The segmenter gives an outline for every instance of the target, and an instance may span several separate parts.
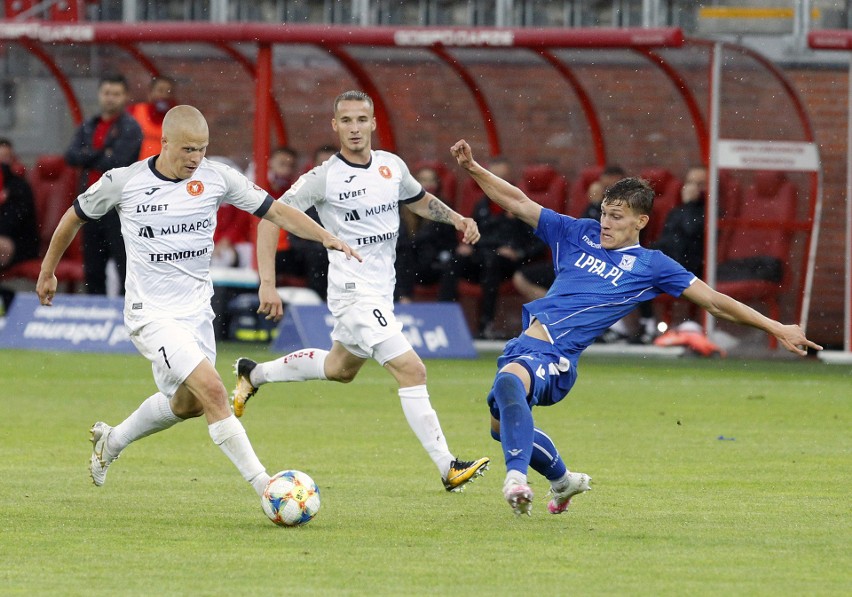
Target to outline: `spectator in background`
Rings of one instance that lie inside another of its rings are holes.
[[[251,258],[253,250],[252,228],[255,224],[251,217],[244,217],[245,212],[227,204],[222,204],[217,213],[217,225],[214,235],[214,249],[211,264],[216,267],[252,267]],[[248,251],[241,250],[244,246]],[[248,260],[244,257],[248,253]]]
[[[161,149],[162,127],[163,120],[168,110],[175,106],[174,91],[175,83],[173,79],[165,76],[154,76],[150,82],[147,101],[134,104],[129,107],[128,111],[139,124],[143,134],[142,146],[138,155],[139,160],[158,155]]]
[[[442,273],[438,301],[455,301],[458,297],[458,284],[460,277],[479,284],[483,291],[477,335],[481,338],[493,339],[499,336],[494,324],[500,285],[512,276],[521,265],[544,253],[546,247],[542,241],[536,237],[529,227],[483,196],[476,204],[473,215],[481,235],[480,241],[475,245],[459,243],[455,249],[452,258],[446,262]],[[505,159],[494,159],[490,169],[503,179],[511,178],[511,165]]]
[[[251,215],[227,203],[223,203],[217,211],[217,222],[214,234],[214,247],[210,266],[217,267],[253,267],[253,250],[254,240],[251,233],[255,224],[254,219]],[[207,156],[208,160],[225,164],[242,173],[241,169],[235,161],[225,156]]]
[[[315,167],[320,165],[339,152],[334,145],[324,144],[315,149],[313,163],[310,167]]]
[[[86,120],[76,131],[65,153],[65,160],[69,165],[82,168],[81,192],[97,182],[103,173],[111,169],[129,165],[137,161],[142,141],[142,131],[136,120],[126,112],[128,97],[128,83],[123,75],[115,73],[102,76],[98,87],[98,115]],[[119,217],[114,209],[103,217],[84,228],[82,245],[83,249],[85,284],[87,294],[106,294],[106,270],[109,259],[113,259],[118,273],[119,293],[123,295],[126,266],[126,256]]]
[[[270,194],[277,197],[284,193],[290,187],[297,177],[297,169],[298,153],[293,149],[289,147],[277,147],[270,156],[268,163],[267,176],[269,183],[269,189]]]
[[[249,164],[245,173],[246,177],[265,187],[273,196],[277,196],[287,190],[297,177],[297,170],[298,152],[294,149],[287,146],[279,146],[271,151],[267,164],[267,185],[263,185],[256,178],[256,165],[254,161]]]
[[[296,177],[296,165],[298,158],[298,154],[294,149],[287,147],[277,147],[269,157],[267,172],[268,190],[273,197],[279,197],[290,188]],[[277,252],[289,251],[291,244],[291,238],[283,228],[279,233]]]
[[[683,266],[686,270],[699,277],[704,275],[705,206],[706,202],[708,173],[704,166],[693,166],[687,171],[681,191],[681,203],[672,209],[667,215],[659,239],[650,247],[661,251]],[[639,304],[638,309],[639,314],[638,329],[630,335],[629,328],[621,330],[622,334],[638,338],[639,343],[650,344],[658,334],[657,323],[652,301],[646,301]]]
[[[685,267],[689,271],[697,276],[702,276],[704,267],[704,229],[708,174],[705,166],[693,166],[687,171],[681,191],[681,204],[673,208],[667,215],[660,237],[653,247],[663,252]]]
[[[16,174],[8,163],[0,162],[0,272],[19,262],[38,257],[39,245],[39,238],[36,215],[32,191],[28,183],[23,177]],[[0,305],[4,310],[9,304],[14,293],[0,289]]]
[[[324,247],[318,243],[306,240],[296,236],[288,235],[282,231],[276,253],[276,277],[291,276],[304,278],[307,287],[312,290],[325,302],[327,296],[328,254]],[[313,166],[320,165],[336,153],[337,149],[330,145],[323,145],[316,149],[313,156]],[[304,212],[322,226],[316,207],[312,206]],[[273,196],[278,197],[288,190],[295,180],[295,176],[286,184],[286,188],[282,186]]]
[[[411,303],[416,284],[434,284],[440,280],[443,270],[457,245],[457,237],[454,229],[446,225],[422,218],[409,210],[400,210],[400,233],[397,244],[396,272],[397,282],[396,292],[398,302]],[[415,177],[425,190],[439,198],[443,195],[438,174],[434,169],[426,167],[420,169],[415,173]]]
[[[533,262],[523,266],[514,273],[512,279],[513,285],[526,302],[544,297],[556,277],[552,264],[548,262]],[[605,168],[598,179],[590,184],[587,190],[588,204],[581,217],[599,221],[604,190],[625,176],[624,170],[620,166],[612,165]]]
[[[593,219],[599,221],[601,213],[601,204],[604,192],[608,187],[614,184],[626,176],[625,170],[617,165],[608,165],[603,170],[598,180],[590,185],[587,191],[589,202],[583,213],[580,217]]]
[[[7,138],[0,138],[0,163],[9,166],[12,172],[20,177],[24,177],[26,173],[26,168],[19,160],[14,150],[12,142]]]

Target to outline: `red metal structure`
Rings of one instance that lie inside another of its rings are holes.
[[[846,181],[846,212],[844,236],[845,263],[844,274],[844,312],[843,335],[843,350],[832,355],[829,351],[819,356],[826,360],[845,364],[852,363],[852,59],[851,59],[847,85],[848,89],[847,114]],[[846,30],[813,30],[808,37],[809,46],[813,49],[820,50],[831,50],[852,51],[852,31]]]
[[[382,51],[386,61],[417,52],[420,57],[430,57],[438,67],[451,74],[471,101],[487,140],[490,156],[505,153],[493,80],[477,77],[476,70],[491,52],[500,57],[511,51],[518,60],[539,61],[541,70],[555,75],[548,85],[565,83],[565,101],[576,102],[593,162],[580,165],[601,167],[609,160],[612,147],[623,147],[624,139],[607,139],[607,117],[618,111],[618,102],[631,102],[630,94],[611,94],[589,76],[602,56],[601,68],[630,56],[636,65],[633,79],[648,79],[648,72],[657,72],[669,85],[678,111],[686,113],[693,140],[691,151],[707,164],[710,150],[708,74],[712,45],[705,40],[687,39],[679,28],[505,29],[484,28],[360,27],[245,23],[165,22],[137,24],[106,23],[50,25],[37,22],[0,22],[0,44],[17,44],[38,58],[56,80],[75,124],[84,116],[67,73],[63,71],[60,58],[64,46],[115,45],[153,76],[165,70],[149,50],[163,44],[202,44],[216,47],[249,74],[253,81],[252,150],[257,181],[266,181],[266,165],[273,132],[278,144],[288,144],[289,128],[275,88],[274,48],[280,45],[318,48],[333,59],[375,100],[378,146],[395,152],[399,141],[386,89],[377,79],[376,71],[363,64],[363,53]],[[800,140],[813,141],[812,129],[801,101],[779,70],[761,56],[736,44],[724,44],[725,50],[774,81],[791,106],[787,125]],[[800,212],[796,228],[806,228],[809,240],[817,189],[812,181],[807,217]],[[656,119],[666,119],[665,106]]]
[[[497,155],[502,151],[496,123],[486,98],[463,63],[454,57],[447,48],[524,48],[541,53],[570,83],[580,97],[595,141],[597,159],[601,164],[605,157],[603,136],[591,102],[567,67],[549,52],[557,48],[609,49],[616,48],[648,50],[663,47],[679,47],[683,42],[683,33],[677,28],[642,29],[528,29],[400,28],[275,25],[249,23],[231,24],[191,23],[147,23],[143,25],[116,23],[101,23],[57,26],[30,22],[20,23],[2,22],[0,26],[0,41],[19,43],[45,63],[61,87],[75,123],[82,121],[82,110],[70,84],[56,61],[43,47],[67,44],[114,44],[126,51],[153,75],[159,73],[156,65],[138,46],[144,43],[208,43],[216,45],[249,71],[255,81],[255,157],[257,180],[264,180],[268,153],[269,123],[274,120],[279,144],[287,144],[285,124],[275,102],[269,74],[272,70],[272,46],[276,44],[308,44],[322,47],[340,62],[375,100],[380,144],[392,152],[397,148],[387,106],[380,90],[370,76],[343,47],[348,46],[427,48],[453,69],[473,96],[488,134],[490,154]],[[254,43],[258,51],[252,61],[229,44]],[[699,135],[706,135],[706,130],[698,130]]]

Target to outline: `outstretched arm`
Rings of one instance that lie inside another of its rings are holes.
[[[505,210],[532,227],[537,228],[542,207],[531,200],[518,188],[487,170],[473,159],[471,148],[466,141],[460,140],[451,147],[451,153],[461,167],[465,169],[490,199]]]
[[[37,294],[42,305],[51,306],[57,287],[57,280],[55,276],[55,270],[61,258],[85,221],[79,218],[72,206],[64,214],[52,236],[48,249],[43,259],[39,276],[36,287]]]
[[[453,210],[437,197],[427,192],[424,197],[419,200],[406,205],[412,212],[426,219],[452,225],[462,233],[462,242],[469,244],[474,244],[479,241],[480,237],[477,224],[472,218],[464,217]]]
[[[682,296],[703,308],[717,318],[760,329],[776,337],[787,350],[801,356],[806,356],[808,347],[818,350],[822,350],[821,346],[808,339],[801,328],[797,325],[786,325],[765,316],[725,294],[718,292],[699,279],[683,292]]]
[[[341,251],[349,258],[354,257],[360,262],[362,259],[359,254],[352,249],[346,244],[317,223],[303,212],[291,206],[275,201],[263,217],[264,220],[270,221],[277,226],[302,238],[320,242],[326,249]]]

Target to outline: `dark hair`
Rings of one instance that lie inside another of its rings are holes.
[[[321,153],[327,153],[333,155],[337,153],[339,149],[335,146],[330,144],[325,144],[316,148],[313,153],[313,157],[316,162],[317,155]],[[319,165],[318,163],[313,165]]]
[[[293,158],[295,162],[298,158],[298,152],[294,149],[288,146],[279,146],[272,150],[270,157],[277,154],[282,153],[286,154]]]
[[[372,109],[374,105],[372,98],[364,92],[356,90],[351,90],[340,94],[334,101],[334,112],[337,112],[339,103],[343,101],[363,101],[368,103]]]
[[[617,165],[608,165],[604,167],[601,173],[601,176],[617,176],[622,178],[626,176],[626,172],[621,166]]]
[[[7,146],[11,148],[13,147],[12,141],[7,138],[4,137],[0,138],[0,146]]]
[[[632,210],[637,213],[646,215],[650,215],[653,208],[653,202],[655,193],[646,180],[634,177],[624,178],[605,189],[602,204],[613,205],[625,204]]]
[[[127,80],[125,76],[119,73],[106,73],[100,77],[98,87],[100,87],[104,84],[119,84],[123,86],[125,90],[129,90],[129,85]]]
[[[435,195],[440,196],[442,188],[442,181],[439,173],[436,169],[428,165],[419,167],[414,173],[414,177],[417,178],[425,172],[431,172],[434,176],[436,187]]]
[[[157,75],[151,78],[149,85],[149,89],[153,89],[157,83],[161,82],[165,82],[169,83],[172,87],[176,86],[176,81],[172,78],[168,76],[162,75]]]

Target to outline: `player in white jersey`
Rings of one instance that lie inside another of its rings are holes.
[[[489,458],[466,461],[455,458],[449,449],[427,391],[425,365],[402,333],[402,325],[394,318],[395,255],[401,204],[424,218],[452,225],[461,232],[465,243],[476,243],[480,236],[475,222],[458,214],[433,195],[425,192],[399,157],[388,152],[371,150],[371,135],[376,126],[372,99],[362,91],[349,91],[335,98],[332,125],[340,139],[341,151],[300,178],[278,201],[304,210],[315,204],[324,226],[360,252],[364,262],[355,264],[329,253],[328,306],[336,321],[332,334],[333,345],[330,351],[311,348],[296,351],[279,359],[260,364],[243,357],[236,362],[237,386],[233,395],[234,413],[241,417],[247,401],[264,383],[302,381],[316,379],[351,382],[369,357],[386,368],[398,382],[401,405],[407,421],[440,472],[446,490],[457,491],[488,468]],[[275,288],[274,253],[277,238],[275,228],[261,223],[258,228],[258,262],[261,279],[259,312],[277,321],[283,314],[282,302]]]
[[[83,223],[100,218],[113,208],[118,211],[128,255],[125,304],[125,325],[136,348],[151,361],[158,392],[146,399],[135,412],[114,428],[100,421],[91,428],[93,448],[89,469],[95,485],[103,485],[108,467],[129,443],[168,428],[188,418],[205,415],[211,436],[259,495],[270,478],[252,448],[242,424],[231,413],[227,392],[214,366],[216,354],[210,301],[213,291],[209,272],[217,210],[223,202],[231,203],[299,236],[321,242],[330,250],[358,259],[358,254],[303,213],[273,200],[267,193],[231,168],[204,159],[209,140],[208,126],[202,114],[192,106],[172,107],[163,120],[162,150],[159,155],[124,168],[112,169],[76,199],[59,223],[43,261],[36,290],[43,305],[52,305],[57,285],[55,267]]]
[[[644,301],[664,293],[689,300],[718,318],[760,329],[776,337],[786,349],[803,357],[809,348],[820,351],[822,347],[808,339],[799,325],[784,325],[715,290],[662,252],[643,248],[638,241],[653,209],[654,191],[643,179],[625,178],[605,189],[600,221],[566,216],[545,208],[528,198],[521,190],[477,164],[467,142],[460,140],[451,149],[452,154],[492,201],[533,229],[550,246],[556,278],[545,296],[523,305],[523,333],[508,342],[497,362],[498,371],[487,400],[491,416],[491,437],[501,442],[507,471],[502,493],[515,514],[531,514],[533,494],[526,478],[530,467],[549,482],[552,496],[546,507],[551,514],[565,513],[573,496],[590,490],[590,475],[569,471],[550,437],[535,425],[532,413],[533,406],[549,406],[560,402],[570,391],[577,378],[577,364],[582,353],[605,330]]]

